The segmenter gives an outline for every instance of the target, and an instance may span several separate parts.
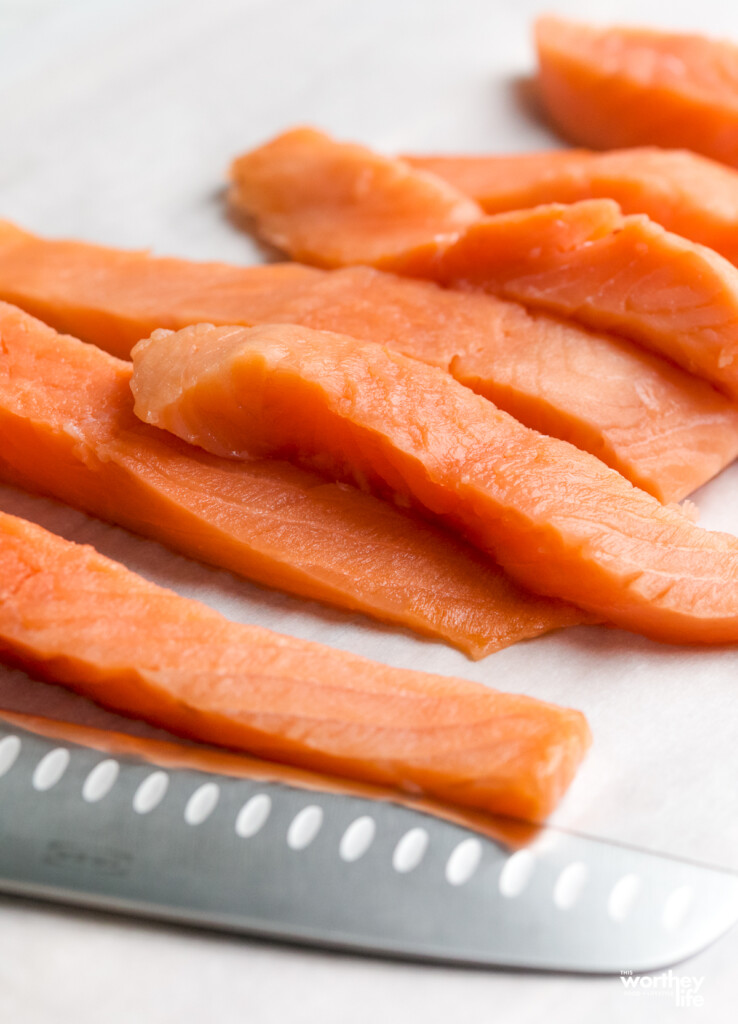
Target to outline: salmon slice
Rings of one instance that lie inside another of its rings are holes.
[[[685,147],[733,166],[738,166],[738,48],[726,42],[711,40],[697,35],[677,34],[638,28],[601,28],[546,16],[536,22],[535,35],[539,65],[538,83],[542,101],[552,121],[566,138],[580,145],[603,149],[653,144],[666,147]]]
[[[155,257],[82,243],[44,240],[0,221],[0,295],[56,326],[127,359],[134,343],[160,326],[176,329],[200,322],[249,326],[266,322],[289,322],[342,333],[383,344],[444,369],[531,428],[565,439],[592,453],[664,502],[680,500],[718,472],[738,455],[738,412],[715,389],[626,341],[481,293],[462,295],[429,282],[415,281],[363,267],[328,272],[292,264],[242,268]]]
[[[60,331],[95,344],[121,359],[128,359],[134,343],[161,327],[177,329],[190,323],[210,321],[219,313],[230,323],[239,321],[246,309],[255,322],[271,314],[282,305],[285,295],[294,296],[323,278],[323,271],[293,263],[258,265],[245,268],[219,263],[200,263],[165,257],[152,257],[147,251],[128,251],[73,241],[43,239],[0,219],[0,299],[20,307]]]
[[[494,815],[468,807],[443,803],[424,796],[356,780],[327,775],[234,752],[188,740],[151,738],[126,731],[117,731],[0,708],[0,722],[64,743],[76,743],[115,757],[122,756],[134,757],[167,770],[191,769],[236,778],[280,783],[303,790],[391,801],[414,810],[424,812],[474,830],[510,847],[519,848],[533,841],[540,833],[540,825],[520,819]],[[122,730],[126,727],[121,724],[116,729]]]
[[[388,254],[399,253],[431,236],[440,240],[453,235],[482,214],[476,203],[438,178],[411,169],[401,161],[382,157],[359,145],[336,146],[331,138],[308,128],[291,130],[261,147],[236,159],[231,166],[231,202],[238,213],[257,217],[259,234],[277,248],[290,251],[295,259],[329,268],[349,263],[374,263]],[[331,228],[331,221],[339,222],[342,230],[336,234]]]
[[[32,524],[0,513],[0,655],[117,711],[146,720],[180,734],[275,761],[421,793],[449,802],[522,818],[540,818],[550,812],[566,790],[591,740],[583,715],[520,695],[504,694],[468,681],[386,667],[363,658],[260,628],[230,622],[214,610],[155,585],[87,547],[65,541]]]
[[[476,659],[518,640],[583,620],[580,612],[560,603],[543,600],[520,589],[491,560],[409,512],[287,464],[266,460],[242,464],[214,458],[142,423],[135,417],[130,386],[131,366],[73,338],[63,336],[12,307],[0,303],[0,480],[57,498],[87,512],[157,540],[182,553],[232,571],[256,582],[406,627],[424,635],[445,639]]]
[[[235,457],[287,457],[424,509],[463,531],[472,541],[493,554],[515,579],[539,592],[568,600],[615,624],[666,641],[712,643],[738,640],[738,538],[701,530],[677,507],[662,505],[595,458],[562,441],[529,430],[442,371],[370,343],[291,325],[244,329],[201,325],[175,333],[159,331],[135,347],[132,385],[139,417],[213,451]]]
[[[687,150],[668,150],[655,147],[642,147],[597,153],[581,150],[559,150],[511,155],[405,157],[413,167],[433,173],[474,198],[488,215],[555,202],[570,203],[593,198],[612,198],[626,214],[645,214],[670,231],[715,250],[733,263],[738,263],[738,171]]]
[[[490,217],[473,226],[437,259],[433,274],[444,283],[464,288],[480,287],[542,309],[564,315],[598,329],[614,331],[652,349],[707,380],[734,399],[738,398],[738,269],[710,249],[672,234],[643,215],[620,216],[618,205],[609,200],[592,200],[566,206],[555,204]],[[404,267],[409,273],[418,269],[410,252]],[[610,220],[609,231],[601,229]]]

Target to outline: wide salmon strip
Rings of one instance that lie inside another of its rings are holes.
[[[90,548],[61,539],[35,525],[0,513],[0,655],[117,711],[155,723],[177,733],[272,760],[430,795],[444,801],[524,818],[539,818],[549,813],[567,789],[591,740],[586,721],[580,713],[517,695],[504,694],[468,681],[386,667],[367,659],[256,627],[230,622],[214,610],[150,583]]]
[[[646,346],[711,382],[735,400],[738,396],[738,268],[708,248],[669,232],[643,215],[622,216],[612,200],[591,200],[569,205],[552,204],[490,217],[471,227],[435,261],[434,278],[460,288],[481,288],[576,320],[597,329],[613,331]],[[425,271],[422,252],[418,268],[410,252],[403,268],[408,272]],[[610,230],[601,231],[608,216],[613,220]]]
[[[331,138],[313,129],[292,129],[263,146],[236,159],[231,166],[231,202],[237,212],[256,217],[260,235],[277,248],[290,251],[295,259],[328,267],[360,262],[372,264],[386,256],[425,241],[430,236],[442,241],[481,216],[478,205],[439,178],[412,170],[400,160],[385,158],[358,144],[337,147]],[[334,234],[330,222],[339,221],[342,230]]]
[[[291,325],[246,328],[203,325],[174,333],[161,330],[135,347],[132,385],[139,417],[212,451],[234,457],[285,457],[425,510],[462,530],[474,542],[494,555],[515,579],[539,592],[569,600],[615,624],[663,640],[706,643],[738,641],[738,538],[701,530],[677,507],[663,505],[591,456],[562,441],[529,430],[442,371],[368,342]]]
[[[569,141],[600,150],[649,144],[688,148],[733,166],[738,166],[738,46],[700,36],[637,28],[597,27],[549,16],[539,19],[534,30],[539,62],[538,83],[542,101],[553,123]]]
[[[626,341],[482,293],[462,295],[429,282],[414,281],[364,267],[327,271],[287,264],[243,268],[214,263],[201,264],[75,242],[45,240],[0,221],[0,295],[56,327],[128,359],[132,344],[161,327],[176,329],[200,322],[249,326],[266,322],[289,322],[347,334],[383,344],[444,369],[531,428],[565,439],[592,453],[664,502],[679,500],[716,474],[738,454],[738,411],[713,388]]]
[[[583,620],[578,610],[531,595],[512,582],[491,560],[410,512],[282,462],[263,460],[242,464],[214,458],[142,423],[135,417],[130,386],[131,366],[73,338],[61,335],[18,310],[0,303],[0,480],[48,495],[161,542],[182,553],[232,571],[257,582],[406,627],[420,633],[446,640],[477,658],[519,640]]]
[[[640,147],[599,153],[582,150],[558,150],[510,155],[404,157],[413,167],[433,173],[474,198],[488,215],[555,202],[570,203],[593,198],[612,198],[626,214],[645,214],[668,230],[713,249],[734,263],[738,263],[738,171],[687,150]]]

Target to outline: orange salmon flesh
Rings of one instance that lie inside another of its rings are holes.
[[[145,426],[135,417],[130,386],[131,366],[73,338],[63,336],[11,306],[0,304],[0,479],[57,498],[87,512],[157,540],[182,553],[236,573],[259,583],[407,627],[423,635],[444,639],[477,658],[515,642],[583,619],[577,610],[535,596],[517,586],[492,561],[412,513],[283,462],[261,460],[242,465],[209,456],[163,432]]]
[[[636,28],[597,27],[553,17],[543,17],[536,23],[535,34],[539,66],[538,83],[540,96],[553,124],[569,141],[596,149],[605,149],[649,145],[690,149],[732,166],[738,166],[738,46],[700,36]]]
[[[328,271],[288,264],[239,268],[217,263],[201,264],[75,242],[46,241],[0,221],[0,295],[55,327],[127,359],[133,345],[160,327],[176,329],[201,322],[249,326],[271,322],[288,322],[350,335],[390,346],[402,353],[440,367],[533,429],[568,441],[593,454],[663,502],[680,501],[730,463],[738,453],[738,411],[712,387],[626,340],[486,294],[466,294],[363,267]]]
[[[421,793],[451,803],[529,819],[547,816],[566,790],[591,740],[582,714],[522,696],[505,694],[462,680],[389,668],[359,657],[256,627],[232,623],[210,608],[152,584],[93,550],[61,539],[36,526],[0,512],[0,656],[116,710],[192,738],[304,768]]]
[[[702,530],[678,507],[663,506],[595,458],[570,445],[529,430],[442,371],[370,343],[291,325],[250,328],[200,326],[174,333],[161,330],[135,347],[132,385],[137,416],[212,452],[239,458],[284,457],[419,508],[453,526],[499,561],[514,579],[540,593],[567,600],[612,623],[665,641],[707,643],[738,641],[738,538]]]

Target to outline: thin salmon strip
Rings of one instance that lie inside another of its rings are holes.
[[[539,65],[538,84],[543,103],[553,123],[565,137],[576,144],[598,149],[651,145],[688,148],[732,166],[738,166],[738,46],[700,36],[634,28],[601,28],[548,16],[537,20],[535,34]]]
[[[518,640],[583,620],[580,612],[560,603],[542,600],[516,586],[492,561],[409,512],[287,464],[266,460],[239,464],[209,456],[143,424],[135,417],[130,386],[131,366],[73,338],[62,336],[13,307],[0,304],[0,480],[57,498],[87,512],[157,540],[182,553],[232,571],[254,581],[447,640],[476,659]]]
[[[432,236],[441,241],[480,217],[481,210],[473,201],[438,178],[413,170],[398,160],[384,158],[359,145],[335,146],[332,139],[310,128],[291,130],[262,147],[235,160],[231,168],[231,202],[237,211],[258,217],[259,235],[278,248],[290,251],[295,259],[329,268],[359,261],[371,264],[388,253],[401,252]],[[332,219],[341,223],[341,231],[335,235],[331,228]],[[354,258],[358,250],[364,252],[363,258]]]
[[[219,263],[198,263],[180,259],[150,256],[147,251],[126,251],[82,242],[43,239],[0,219],[0,299],[20,307],[60,331],[92,343],[122,359],[128,359],[134,343],[161,327],[177,329],[188,324],[218,319],[218,312],[229,323],[238,322],[247,310],[254,323],[268,317],[284,303],[285,296],[296,296],[324,278],[324,272],[294,263],[258,265],[245,268]]]
[[[618,206],[610,200],[592,200],[566,206],[555,204],[490,217],[473,226],[438,258],[433,275],[444,283],[463,288],[478,287],[576,320],[597,329],[614,331],[677,362],[683,368],[702,377],[734,399],[738,398],[738,269],[711,250],[669,232],[643,215],[620,216]],[[404,267],[411,272],[417,269],[411,252]],[[610,230],[602,232],[602,224],[612,219]]]
[[[415,281],[363,267],[328,272],[292,264],[239,268],[217,263],[201,264],[75,242],[44,240],[0,221],[0,295],[58,328],[127,358],[134,343],[160,327],[176,329],[200,322],[249,326],[266,322],[292,322],[381,343],[440,367],[530,427],[569,441],[592,453],[664,502],[680,500],[717,473],[738,455],[738,412],[709,386],[626,341],[483,294],[462,295],[429,282]]]
[[[570,203],[593,198],[612,198],[626,214],[645,214],[670,231],[715,250],[733,263],[738,263],[738,171],[690,151],[642,147],[598,153],[581,150],[558,150],[510,155],[405,157],[412,166],[433,173],[474,198],[488,215],[555,202]]]
[[[540,818],[551,812],[571,781],[591,739],[585,718],[579,713],[518,695],[504,694],[467,681],[386,667],[363,658],[260,628],[230,622],[214,610],[152,584],[90,548],[61,539],[36,526],[0,512],[0,655],[117,711],[146,720],[180,734],[271,760],[406,790],[412,789],[447,802],[525,818]]]
[[[135,735],[120,724],[115,729],[97,727],[0,708],[0,725],[12,726],[64,743],[76,743],[115,757],[133,757],[168,770],[192,769],[230,777],[280,783],[303,790],[391,801],[472,829],[512,848],[519,848],[532,842],[540,833],[540,824],[458,805],[452,805],[424,796],[358,780],[339,777],[258,758],[189,740],[152,738],[140,735],[139,722],[135,727]]]
[[[678,507],[664,506],[589,454],[530,430],[441,371],[368,342],[291,325],[250,328],[200,326],[175,333],[159,331],[135,347],[132,385],[139,417],[213,451],[236,457],[285,457],[424,509],[461,530],[523,584],[541,593],[566,599],[615,624],[664,641],[711,643],[738,641],[738,538],[699,529]]]

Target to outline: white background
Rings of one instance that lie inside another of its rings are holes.
[[[238,152],[295,123],[310,123],[388,151],[534,149],[557,143],[521,106],[517,82],[534,66],[528,26],[543,6],[528,0],[375,0],[358,4],[333,0],[0,0],[0,215],[36,231],[201,258],[254,262],[259,251],[224,218],[221,193],[227,162]],[[595,737],[594,749],[555,820],[587,832],[738,869],[738,652],[669,649],[620,632],[583,628],[524,644],[474,665],[449,648],[237,581],[59,506],[0,486],[0,509],[29,517],[71,538],[87,541],[155,580],[215,605],[231,617],[322,640],[393,664],[459,675],[577,707],[587,712]],[[519,1022],[689,1019],[700,1011],[673,1009],[667,1001],[625,996],[618,980],[561,978],[390,964],[212,936],[0,899],[0,1021],[9,1024],[246,1021],[263,1024],[489,1021]],[[738,37],[738,9],[725,2],[676,3],[558,3],[558,12],[685,27]],[[704,1021],[734,1020],[738,979],[738,930],[681,969],[704,977]],[[100,722],[114,720],[85,702],[0,668],[0,705]],[[696,496],[704,525],[738,531],[738,469],[734,468]]]

